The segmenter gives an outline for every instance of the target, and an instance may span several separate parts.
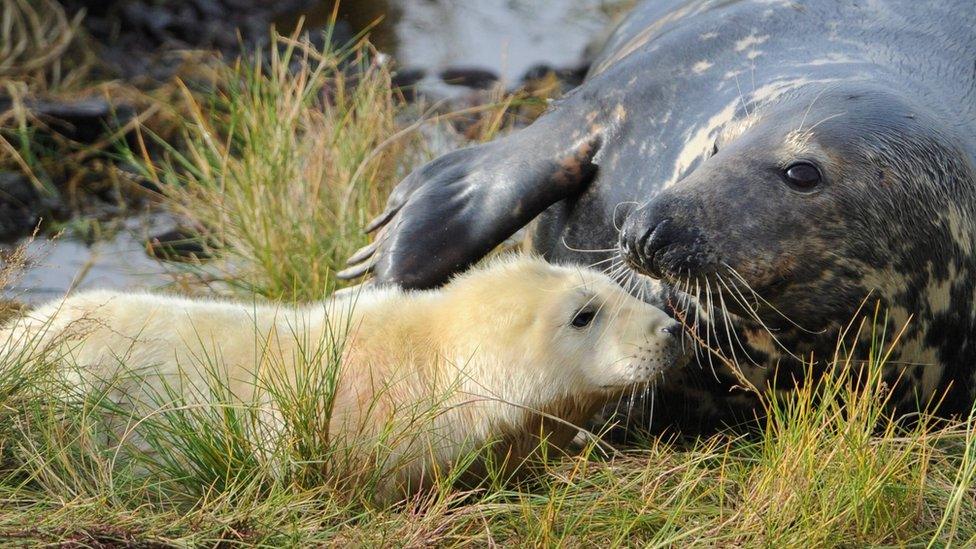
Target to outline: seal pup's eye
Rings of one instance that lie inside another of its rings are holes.
[[[785,169],[784,176],[789,184],[798,190],[805,191],[811,190],[820,184],[822,180],[822,176],[818,168],[812,164],[805,162],[799,162],[791,165]]]
[[[586,308],[577,312],[573,318],[571,323],[574,328],[584,328],[591,324],[596,315],[594,310]]]

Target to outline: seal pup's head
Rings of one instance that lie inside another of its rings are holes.
[[[554,265],[534,256],[512,255],[488,260],[436,290],[402,293],[396,299],[396,318],[409,320],[405,335],[386,334],[384,344],[400,348],[419,347],[408,351],[409,374],[390,386],[391,409],[398,409],[421,394],[421,408],[433,427],[418,427],[415,413],[407,414],[409,449],[400,453],[411,456],[401,478],[410,487],[430,485],[432,455],[441,467],[490,441],[491,455],[508,472],[514,472],[543,446],[557,450],[565,447],[595,413],[615,396],[648,382],[683,359],[680,324],[661,310],[633,297],[604,274],[584,267]],[[467,467],[462,482],[476,484],[484,479],[484,462]],[[436,359],[421,362],[425,354]]]
[[[461,338],[477,344],[476,360],[496,363],[512,383],[531,386],[525,379],[546,379],[549,395],[582,394],[608,392],[651,380],[666,368],[680,362],[682,352],[680,324],[660,309],[635,298],[602,272],[579,266],[558,266],[535,257],[514,255],[497,259],[456,278],[441,290],[444,300],[453,310],[441,316],[451,320],[456,329],[465,331]]]

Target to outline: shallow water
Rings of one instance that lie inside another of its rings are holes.
[[[171,268],[146,253],[145,242],[148,234],[153,234],[169,222],[166,217],[157,215],[132,218],[122,221],[119,230],[109,237],[96,241],[90,245],[80,240],[68,237],[30,242],[27,246],[30,264],[23,274],[11,287],[4,289],[4,297],[30,304],[35,304],[62,297],[70,289],[112,288],[117,289],[153,289],[161,287],[172,281]]]
[[[380,50],[393,55],[401,66],[434,69],[449,67],[475,67],[493,70],[509,83],[517,81],[530,67],[542,63],[558,67],[569,67],[580,63],[585,47],[609,27],[612,2],[605,0],[345,0],[339,7],[340,19],[349,23],[355,33],[371,27],[370,37]],[[308,26],[319,26],[327,22],[335,4],[335,0],[326,0],[305,14]]]

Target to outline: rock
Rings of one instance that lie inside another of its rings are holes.
[[[127,162],[115,164],[120,173],[124,175],[134,186],[138,191],[140,197],[144,197],[147,192],[150,197],[160,197],[164,194],[163,190],[158,184],[147,177],[143,169]]]
[[[317,4],[320,0],[186,0],[170,2],[155,0],[61,0],[68,13],[73,16],[83,10],[87,13],[82,23],[102,48],[101,59],[124,78],[148,75],[161,80],[172,76],[180,65],[179,60],[158,55],[165,52],[191,49],[208,50],[217,49],[231,58],[240,52],[240,46],[259,46],[267,43],[270,25],[290,21],[297,14]],[[282,30],[286,33],[291,30],[286,23]]]
[[[482,90],[489,89],[499,81],[499,77],[494,71],[478,68],[455,67],[445,69],[439,73],[440,78],[447,84]]]
[[[41,194],[27,177],[19,173],[7,172],[0,172],[0,241],[9,242],[30,234],[40,221],[41,212],[46,209],[46,205]]]
[[[151,237],[146,243],[147,252],[157,258],[169,261],[190,261],[208,259],[213,256],[208,250],[212,246],[205,246],[199,237],[195,235],[195,231],[180,227],[177,227]]]
[[[531,85],[531,83],[553,77],[559,81],[565,89],[571,89],[581,84],[589,69],[589,64],[582,64],[577,66],[557,68],[547,64],[539,64],[532,67],[526,71],[521,80],[523,86],[527,85]]]
[[[101,99],[89,99],[72,102],[28,101],[25,105],[33,114],[45,122],[50,129],[63,137],[80,143],[91,144],[103,139],[107,134],[123,126],[135,117],[135,110],[131,106],[123,104],[113,105]]]
[[[201,18],[219,18],[224,12],[224,7],[216,0],[193,0],[193,6]]]
[[[398,69],[393,73],[391,81],[392,87],[401,94],[406,101],[411,102],[417,98],[418,94],[417,86],[426,76],[426,70],[418,68],[407,68],[403,69]]]
[[[27,177],[21,174],[13,172],[0,172],[0,202],[11,203],[22,205],[27,205],[35,203],[40,200],[40,195],[35,187]]]

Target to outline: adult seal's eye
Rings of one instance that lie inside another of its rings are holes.
[[[796,163],[791,165],[785,170],[784,175],[788,183],[793,187],[799,190],[806,191],[814,189],[822,182],[822,176],[818,168],[812,164],[803,162],[804,163]]]
[[[588,310],[581,310],[576,314],[572,320],[572,326],[576,328],[584,328],[591,324],[596,314],[594,311]]]

